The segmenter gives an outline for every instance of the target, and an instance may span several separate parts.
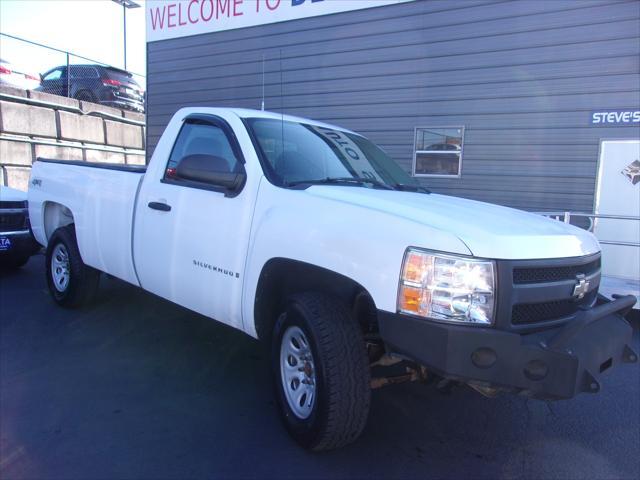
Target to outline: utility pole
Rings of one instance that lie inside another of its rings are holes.
[[[123,34],[124,66],[124,70],[127,70],[127,32],[126,19],[127,9],[139,8],[141,5],[132,0],[111,0],[115,3],[123,6]]]

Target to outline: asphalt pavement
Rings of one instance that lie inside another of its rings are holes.
[[[69,311],[57,307],[46,293],[43,258],[38,255],[19,271],[0,274],[0,477],[4,479],[168,479],[205,478],[426,478],[640,479],[640,366],[622,365],[606,374],[601,393],[550,403],[508,395],[490,400],[463,386],[444,394],[432,386],[402,384],[374,391],[369,424],[358,442],[338,451],[314,454],[301,450],[282,429],[274,403],[265,353],[257,342],[243,334],[174,305],[117,280],[104,278],[95,304],[83,310]],[[633,345],[640,350],[637,328]]]

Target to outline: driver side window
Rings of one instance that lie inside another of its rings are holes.
[[[165,173],[165,179],[177,180],[177,169],[183,159],[196,155],[205,155],[210,158],[210,169],[222,173],[239,173],[242,169],[241,164],[234,153],[231,145],[224,131],[220,128],[211,124],[192,122],[188,122],[183,125],[170,156]]]

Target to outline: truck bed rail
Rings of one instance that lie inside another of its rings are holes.
[[[35,160],[38,162],[60,164],[71,165],[85,167],[96,168],[120,171],[143,174],[147,171],[147,165],[127,165],[97,162],[77,161],[72,161],[53,159],[39,157]]]

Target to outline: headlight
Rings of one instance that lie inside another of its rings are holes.
[[[409,248],[405,254],[398,296],[398,311],[448,322],[467,324],[490,325],[494,320],[495,296],[495,287],[494,262],[440,254]]]

